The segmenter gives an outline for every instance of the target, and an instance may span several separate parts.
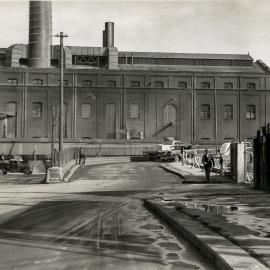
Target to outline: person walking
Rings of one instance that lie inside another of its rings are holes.
[[[202,163],[204,166],[205,173],[207,181],[208,182],[210,182],[210,174],[212,167],[216,166],[215,165],[213,157],[209,154],[208,149],[207,150],[206,148],[205,153],[202,157]]]
[[[81,167],[84,167],[85,165],[85,152],[83,148],[81,147],[80,146],[79,153],[79,163]]]

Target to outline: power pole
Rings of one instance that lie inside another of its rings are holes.
[[[63,38],[69,36],[60,31],[60,34],[55,35],[55,37],[59,37],[60,39],[60,83],[59,102],[59,167],[63,167],[63,135],[64,123],[63,119],[64,109],[64,91],[63,82],[64,72],[63,53]]]

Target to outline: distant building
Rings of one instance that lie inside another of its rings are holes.
[[[146,52],[119,52],[114,43],[114,23],[107,21],[103,35],[103,47],[87,47],[65,46],[64,53],[65,74],[64,78],[65,112],[64,135],[67,140],[75,142],[81,139],[138,139],[150,141],[159,141],[166,137],[171,136],[186,142],[202,143],[255,137],[256,130],[270,120],[270,70],[261,60],[254,62],[251,55],[166,53]],[[31,138],[38,140],[50,141],[53,114],[56,118],[59,93],[59,46],[52,46],[52,28],[51,3],[44,1],[30,1],[29,44],[15,44],[9,47],[0,49],[0,111],[17,115],[0,121],[0,138],[8,137],[4,140],[21,141]]]

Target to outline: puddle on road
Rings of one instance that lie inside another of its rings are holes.
[[[178,202],[181,204],[187,207],[187,208],[196,209],[207,212],[214,213],[221,216],[225,217],[228,222],[231,223],[246,227],[252,231],[254,231],[259,237],[263,237],[270,238],[270,222],[269,218],[262,218],[257,216],[251,213],[256,211],[260,212],[260,216],[268,216],[269,212],[269,207],[263,207],[255,206],[251,207],[246,204],[236,203],[230,205],[228,200],[224,199],[225,204],[221,204],[207,203],[203,201],[184,201]],[[217,200],[222,201],[222,199],[220,198]]]
[[[221,205],[207,204],[199,202],[185,201],[181,201],[181,204],[185,205],[188,208],[192,208],[202,210],[207,212],[211,212],[216,214],[220,214],[221,215],[240,210],[241,209],[237,206],[233,205]]]

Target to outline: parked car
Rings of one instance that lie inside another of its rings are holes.
[[[8,172],[20,172],[28,175],[32,173],[32,168],[26,163],[24,163],[23,159],[19,156],[13,156],[15,157],[9,160],[1,160],[0,163],[0,169],[2,173],[2,174],[6,174]]]

